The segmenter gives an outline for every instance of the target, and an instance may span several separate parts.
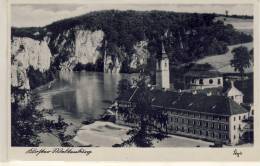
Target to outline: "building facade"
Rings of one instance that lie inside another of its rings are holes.
[[[207,78],[199,77],[198,78],[194,77],[187,83],[186,81],[187,85],[187,87],[188,87],[192,89],[200,89],[213,88],[222,87],[223,85],[223,78],[221,77],[211,77]]]
[[[245,109],[229,98],[224,96],[209,96],[201,94],[176,93],[176,92],[154,90],[153,95],[152,109],[162,112],[167,117],[164,124],[153,124],[159,126],[164,132],[199,139],[226,144],[235,145],[240,143],[240,139],[243,134],[243,129],[245,125],[243,121],[249,117],[249,111]],[[138,92],[128,94],[130,95],[120,96],[117,101],[118,107],[116,114],[116,123],[131,126],[135,126],[139,122],[138,118],[139,117],[130,112],[135,108],[135,102],[138,98]],[[151,123],[156,121],[151,119]],[[126,111],[130,114],[125,114]]]
[[[198,89],[196,90],[211,88],[216,88],[223,87],[223,76],[219,72],[214,69],[206,70],[208,69],[190,69],[190,71],[184,74],[184,78],[185,86],[186,89]]]

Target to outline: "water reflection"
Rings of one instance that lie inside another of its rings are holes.
[[[39,91],[39,95],[43,98],[42,103],[43,107],[48,105],[48,107],[52,107],[57,113],[61,115],[66,119],[70,119],[75,122],[80,123],[84,120],[91,118],[98,118],[111,103],[116,97],[117,93],[117,87],[119,80],[124,78],[131,79],[137,75],[135,74],[130,75],[126,74],[114,74],[106,73],[84,72],[78,72],[64,71],[59,74],[59,78],[49,87],[44,88]]]

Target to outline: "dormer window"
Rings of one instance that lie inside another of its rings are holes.
[[[211,78],[209,81],[209,84],[213,84],[213,80]]]
[[[200,79],[199,82],[200,85],[203,85],[203,79]]]
[[[218,84],[221,84],[221,79],[218,79]]]

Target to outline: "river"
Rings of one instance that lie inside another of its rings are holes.
[[[86,72],[61,71],[57,79],[51,83],[38,89],[36,93],[40,96],[41,103],[39,107],[46,109],[53,109],[57,115],[61,115],[65,120],[73,123],[77,125],[80,125],[82,121],[92,119],[97,119],[103,114],[105,110],[112,102],[117,96],[117,90],[118,82],[122,79],[131,79],[137,76],[137,74],[114,74],[108,73]]]

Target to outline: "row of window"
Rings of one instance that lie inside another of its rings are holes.
[[[173,122],[185,124],[190,125],[198,126],[202,126],[207,128],[216,129],[221,130],[219,129],[227,131],[228,129],[228,125],[224,124],[222,124],[210,122],[198,120],[193,120],[181,118],[176,118],[170,117],[169,122]]]
[[[245,120],[246,119],[246,115],[240,116],[239,114],[238,119],[241,120]],[[234,117],[233,120],[236,121],[236,117]]]
[[[199,79],[199,84],[202,85],[204,84],[204,80],[203,79]],[[215,83],[214,82],[214,80],[213,79],[209,79],[208,83],[211,84]],[[221,83],[221,79],[218,79],[217,82],[218,85],[222,84]],[[191,79],[193,80],[190,82],[195,83],[195,79]]]
[[[170,113],[174,116],[175,115],[183,116],[187,117],[196,118],[207,120],[211,120],[220,121],[228,122],[228,119],[230,119],[226,116],[221,116],[223,117],[219,116],[207,115],[196,113],[190,113],[176,112],[172,112]]]
[[[174,129],[176,131],[184,132],[196,135],[200,135],[202,136],[214,138],[221,139],[228,139],[228,134],[221,133],[208,131],[201,130],[186,128],[178,126],[177,125]],[[171,128],[172,129],[173,131],[173,128]]]

